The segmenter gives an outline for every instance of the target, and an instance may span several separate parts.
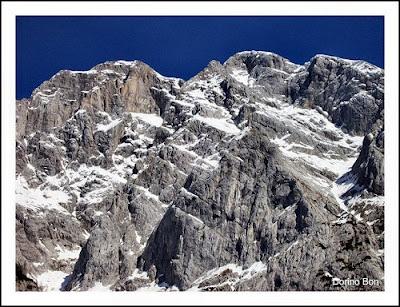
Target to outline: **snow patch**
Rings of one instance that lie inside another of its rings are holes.
[[[188,197],[193,197],[198,198],[198,196],[187,190],[187,189],[183,187],[179,190],[184,194],[190,196]]]
[[[200,219],[196,217],[191,214],[187,213],[188,216],[197,222],[204,225],[204,222]]]
[[[114,190],[128,181],[119,175],[114,168],[107,170],[97,166],[91,166],[89,167],[85,164],[81,164],[77,170],[69,169],[66,170],[66,179],[73,193],[78,196],[78,202],[90,204],[98,204]],[[89,184],[93,187],[86,193],[81,193],[83,188]]]
[[[162,117],[159,116],[159,115],[147,113],[135,113],[131,112],[131,115],[147,123],[152,126],[159,127],[162,125],[163,121]]]
[[[88,291],[107,292],[110,292],[111,291],[110,286],[105,286],[100,282],[95,282],[94,286],[93,287],[88,289]]]
[[[121,60],[117,60],[119,61],[115,61],[114,64],[114,65],[118,65],[133,66],[137,64],[137,61],[131,61]]]
[[[81,248],[69,250],[57,245],[55,248],[55,249],[58,253],[58,260],[74,260],[79,258],[79,253],[80,255]]]
[[[240,83],[241,83],[247,86],[249,82],[249,75],[247,71],[245,70],[239,70],[233,69],[230,75],[230,76]]]
[[[145,188],[141,186],[137,185],[135,185],[135,188],[143,193],[143,194],[146,198],[151,199],[159,203],[161,203],[162,207],[163,207],[165,208],[169,206],[160,201],[159,196],[154,194],[150,192],[148,188]]]
[[[229,270],[239,275],[237,277],[231,278],[227,281],[223,283],[217,285],[220,286],[226,284],[228,284],[232,286],[239,282],[239,281],[249,279],[255,275],[264,271],[268,269],[267,265],[262,262],[255,262],[249,267],[245,269],[243,267],[233,263],[227,264],[221,267],[213,269],[207,272],[194,281],[192,287],[188,291],[197,291],[202,290],[198,287],[202,282],[212,277],[217,276],[224,272],[224,271]]]
[[[38,286],[42,287],[44,291],[60,291],[63,283],[68,276],[69,274],[66,273],[62,271],[47,271],[37,276],[36,279]]]
[[[34,188],[30,188],[25,178],[21,176],[18,176],[16,182],[16,204],[17,204],[30,209],[34,211],[43,210],[54,210],[67,215],[71,214],[64,208],[59,204],[67,204],[70,200],[70,196],[62,190],[53,190],[46,188],[41,189],[40,187]]]
[[[224,132],[228,134],[236,135],[240,134],[241,130],[234,124],[232,123],[228,123],[226,119],[215,118],[205,117],[199,115],[195,115],[192,119],[197,120],[210,126]]]
[[[106,132],[111,129],[115,127],[122,122],[122,119],[116,119],[114,120],[113,120],[107,124],[97,124],[95,131],[101,131]]]
[[[337,159],[322,158],[316,155],[308,154],[301,152],[297,152],[293,150],[296,147],[300,147],[308,149],[312,149],[313,148],[302,144],[293,143],[289,143],[284,140],[291,135],[285,135],[284,137],[272,139],[271,142],[279,146],[279,148],[284,155],[289,158],[300,161],[304,162],[309,165],[317,169],[321,170],[326,169],[338,176],[345,173],[349,171],[354,162],[354,159],[339,160]]]
[[[74,74],[97,74],[98,72],[98,71],[94,69],[89,69],[91,70],[83,71],[77,71],[67,70],[69,73]]]

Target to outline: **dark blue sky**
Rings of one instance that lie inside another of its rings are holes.
[[[209,61],[215,59],[223,62],[231,55],[239,51],[248,50],[262,50],[275,52],[289,59],[293,62],[302,64],[318,52],[353,59],[363,59],[383,68],[384,56],[384,38],[383,17],[157,17],[62,17],[17,17],[17,31],[16,35],[17,49],[16,59],[17,79],[17,98],[29,97],[33,89],[61,69],[86,70],[99,63],[109,60],[141,60],[151,66],[163,75],[180,77],[187,79],[199,72]]]

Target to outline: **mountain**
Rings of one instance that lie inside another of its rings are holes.
[[[319,54],[303,65],[297,65],[276,54],[258,51],[246,51],[235,54],[224,63],[211,61],[205,69],[189,80],[165,77],[140,61],[111,61],[97,65],[88,71],[61,71],[35,89],[30,98],[16,101],[16,290],[109,290],[122,291],[145,290],[165,291],[188,290],[214,291],[345,290],[384,290],[384,284],[384,71],[368,63]],[[364,278],[375,280],[373,285],[345,285],[339,281]]]

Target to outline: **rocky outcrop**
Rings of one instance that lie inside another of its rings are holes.
[[[322,111],[327,112],[333,122],[345,129],[349,132],[363,135],[370,130],[373,125],[378,118],[380,113],[383,108],[384,94],[384,80],[383,71],[375,66],[362,61],[351,61],[329,56],[318,55],[311,59],[309,64],[304,72],[293,78],[289,84],[289,94],[293,102],[301,104],[306,107],[320,107]]]
[[[279,154],[266,138],[259,135],[255,132],[232,144],[228,154],[221,157],[219,169],[211,174],[193,171],[184,185],[183,191],[167,212],[147,246],[143,256],[146,268],[153,264],[158,268],[158,272],[166,282],[185,289],[203,272],[230,262],[239,263],[250,263],[267,258],[275,253],[277,244],[293,242],[299,232],[303,232],[311,221],[308,210],[308,205],[302,199],[301,193],[294,182],[279,166]],[[294,209],[280,221],[280,227],[274,226],[274,211],[278,212],[292,205]],[[258,181],[248,181],[256,176]],[[157,253],[162,249],[164,253]]]
[[[359,183],[373,193],[380,195],[384,195],[384,130],[382,128],[372,134],[372,132],[365,136],[360,154],[353,167],[352,171],[357,175]]]
[[[364,62],[319,55],[303,65],[297,65],[278,55],[267,52],[246,51],[234,55],[223,64],[212,60],[202,72],[187,81],[162,76],[144,63],[120,61],[102,63],[87,71],[61,71],[36,89],[30,98],[17,101],[16,140],[16,212],[17,290],[50,290],[83,291],[100,287],[118,291],[133,291],[143,288],[158,290],[246,291],[313,290],[383,290],[383,208],[384,181],[383,70]],[[371,287],[341,288],[333,284],[334,279],[375,278],[379,283]]]

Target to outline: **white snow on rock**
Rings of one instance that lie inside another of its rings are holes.
[[[214,168],[217,168],[219,165],[221,158],[221,157],[219,153],[218,153],[211,155],[199,160],[206,163]]]
[[[148,279],[148,275],[146,271],[139,271],[139,269],[135,268],[137,269],[134,269],[133,273],[126,279],[131,280],[132,280],[136,278],[147,279]]]
[[[69,275],[69,274],[62,271],[47,271],[37,276],[36,279],[38,286],[43,288],[44,291],[60,291],[65,280]]]
[[[113,291],[110,288],[110,286],[105,286],[100,282],[95,282],[94,286],[93,287],[88,289],[88,291],[106,292],[108,292]]]
[[[91,166],[89,167],[85,164],[81,164],[77,170],[67,169],[65,175],[69,185],[72,190],[78,197],[78,201],[90,204],[95,204],[100,202],[117,188],[126,183],[128,181],[112,168],[107,170],[97,166]],[[96,184],[96,188],[92,189],[81,197],[81,191],[86,185],[92,183]]]
[[[241,131],[235,124],[227,122],[227,120],[225,119],[214,118],[204,117],[199,115],[195,115],[192,120],[197,120],[206,124],[221,131],[223,131],[227,133],[227,134],[238,135]]]
[[[133,272],[127,279],[130,280],[138,279],[145,280],[148,282],[146,285],[139,288],[135,291],[142,292],[164,292],[179,291],[179,289],[175,286],[169,286],[168,284],[164,283],[157,284],[155,281],[151,282],[150,281],[147,272],[143,271],[140,271],[136,268]]]
[[[78,115],[83,114],[88,112],[84,109],[80,109],[74,113],[76,114],[74,115]]]
[[[355,160],[354,159],[340,160],[336,159],[322,158],[316,155],[308,154],[301,152],[297,152],[291,149],[297,147],[304,147],[308,149],[313,147],[308,147],[301,144],[293,143],[289,143],[284,140],[291,135],[285,135],[284,137],[280,138],[271,139],[271,142],[279,146],[279,148],[284,155],[289,158],[293,160],[301,161],[316,168],[321,170],[326,169],[334,173],[338,176],[343,174],[350,170],[351,167]]]
[[[245,70],[241,70],[235,69],[233,70],[232,70],[231,74],[230,74],[232,78],[233,78],[237,81],[247,86],[249,83],[249,75],[247,71]]]
[[[295,246],[298,245],[299,241],[297,240],[291,244],[287,249],[286,251],[288,252],[289,251]]]
[[[194,198],[198,198],[199,197],[186,189],[187,188],[182,187],[180,190],[183,194],[193,198],[194,196]]]
[[[168,206],[168,205],[163,203],[159,198],[159,196],[154,194],[150,192],[148,188],[145,188],[141,186],[137,185],[135,185],[135,188],[143,193],[141,194],[144,195],[147,199],[151,199],[157,202],[158,203],[160,203],[163,208],[167,208]]]
[[[21,176],[18,176],[16,182],[16,204],[17,204],[35,211],[42,210],[55,210],[61,213],[69,215],[70,213],[63,207],[59,204],[65,204],[69,202],[70,198],[68,194],[61,190],[53,190],[46,188],[40,189],[40,187],[34,188],[30,188],[25,178]]]
[[[136,241],[139,245],[141,242],[141,238],[142,238],[136,230],[135,231],[135,235]]]
[[[152,126],[158,127],[162,126],[163,122],[163,118],[155,114],[147,113],[133,113],[132,111],[131,115],[143,121]]]
[[[365,203],[367,205],[371,205],[379,207],[381,207],[385,205],[385,198],[384,196],[376,195],[372,197],[366,198],[359,196],[361,195],[357,195],[348,200],[348,206],[350,207],[356,203],[361,202]]]
[[[200,219],[196,217],[191,214],[187,213],[188,216],[197,222],[201,224],[204,224],[204,222]]]
[[[350,62],[352,67],[357,70],[361,72],[369,75],[370,74],[374,74],[383,73],[383,69],[371,64],[361,60],[356,60],[350,61],[352,60],[348,60],[346,61]]]
[[[79,258],[79,253],[80,255],[81,248],[79,247],[75,249],[69,250],[57,245],[55,248],[58,253],[58,260],[75,260]]]
[[[336,181],[332,183],[330,192],[333,195],[343,211],[348,211],[348,207],[345,204],[343,198],[342,200],[342,195],[344,194],[351,189],[357,184],[357,176],[355,175],[349,174],[349,175],[342,177],[340,181]]]
[[[283,102],[277,99],[274,99],[274,103],[278,106],[277,108],[259,103],[255,103],[255,106],[259,108],[258,114],[273,118],[293,127],[306,134],[313,137],[317,141],[331,145],[352,148],[353,145],[359,146],[362,144],[363,136],[353,136],[347,135],[327,118],[324,114],[322,114],[315,109],[307,109],[294,105]],[[326,138],[322,139],[315,131],[321,131],[321,129],[338,137],[339,141],[327,140]],[[265,100],[271,100],[270,98]]]
[[[224,265],[224,266],[212,269],[208,271],[193,282],[192,287],[187,291],[197,291],[201,290],[199,286],[202,282],[212,277],[217,276],[224,272],[224,271],[229,270],[234,273],[238,274],[238,277],[232,278],[225,282],[217,285],[220,286],[227,284],[231,286],[235,285],[237,283],[242,280],[248,279],[255,275],[264,271],[268,268],[267,265],[262,262],[255,262],[249,267],[245,269],[243,267],[233,263]]]
[[[286,103],[276,100],[277,108],[266,105],[256,104],[259,109],[258,113],[269,118],[285,122],[285,124],[302,132],[314,142],[328,145],[337,148],[341,147],[347,149],[350,153],[342,157],[319,152],[314,152],[314,148],[306,144],[298,143],[290,140],[290,133],[280,137],[276,137],[270,141],[277,145],[282,154],[287,157],[292,161],[296,163],[300,162],[317,170],[325,171],[326,170],[336,175],[337,181],[333,181],[315,176],[306,176],[308,182],[319,185],[328,194],[334,197],[340,207],[344,212],[348,212],[349,207],[342,195],[351,189],[359,189],[356,176],[344,177],[350,170],[358,156],[360,147],[363,140],[363,136],[351,136],[346,134],[339,128],[329,121],[325,112],[321,109],[305,109],[295,105],[290,105]],[[325,131],[335,136],[337,140],[331,140],[323,138],[314,131]]]
[[[98,71],[94,69],[89,69],[91,70],[83,71],[77,71],[67,70],[69,73],[74,74],[97,74],[98,72]]]
[[[82,234],[82,235],[87,241],[90,237],[90,234],[85,228]]]
[[[186,96],[190,98],[192,101],[193,99],[195,103],[199,101],[208,101],[205,96],[205,92],[198,88],[195,89],[187,92],[186,91]]]
[[[168,284],[164,283],[158,284],[154,282],[152,282],[148,285],[143,287],[138,288],[137,291],[140,292],[177,292],[180,290],[175,286],[169,286]]]
[[[367,198],[356,196],[349,200],[342,197],[349,189],[358,189],[356,176],[344,176],[351,168],[357,156],[363,137],[351,136],[343,132],[329,120],[329,114],[320,107],[309,109],[286,103],[285,98],[279,97],[261,97],[258,102],[248,98],[241,99],[231,110],[237,116],[242,104],[255,105],[257,112],[271,120],[276,120],[301,132],[315,142],[307,141],[314,145],[320,143],[352,151],[348,156],[331,155],[318,152],[318,147],[292,140],[290,132],[269,140],[277,146],[284,156],[298,165],[310,167],[320,170],[328,170],[336,175],[341,180],[333,181],[323,176],[305,175],[306,180],[318,185],[337,200],[343,212],[342,216],[333,223],[340,224],[346,222],[346,215],[353,214],[357,220],[361,220],[361,215],[351,210],[352,204],[361,201],[369,205],[384,206],[384,196],[378,196]],[[77,197],[77,204],[95,205],[101,202],[118,188],[127,182],[128,175],[137,178],[138,174],[132,175],[132,170],[142,155],[125,157],[115,154],[112,157],[114,165],[107,169],[97,166],[89,166],[82,164],[77,168],[65,168],[58,176],[47,176],[43,184],[35,188],[31,188],[22,176],[17,177],[16,194],[17,204],[35,211],[54,210],[67,214],[76,219],[76,210],[71,215],[62,205],[70,202],[73,195]],[[216,75],[204,80],[196,78],[186,83],[187,89],[179,95],[179,99],[166,89],[160,89],[170,101],[173,108],[182,106],[190,120],[198,121],[234,137],[227,137],[223,140],[241,139],[251,128],[251,121],[244,121],[237,126],[232,121],[233,116],[223,107],[213,102],[225,95],[220,84],[225,77]],[[141,134],[150,127],[162,127],[163,118],[155,114],[130,112],[131,119],[139,120],[135,134],[134,140],[118,145],[119,150],[129,146],[140,147],[133,152],[145,155],[148,144],[153,143],[152,134]],[[225,282],[233,287],[239,280],[247,279],[267,269],[267,265],[262,262],[255,262],[248,269],[233,263],[208,271],[196,280],[190,290],[198,290],[199,283],[228,269],[239,275]],[[198,140],[192,144],[172,143],[165,146],[173,146],[186,153],[190,154],[192,166],[200,167],[208,171],[219,167],[221,155],[212,148],[207,152],[207,156],[196,147]],[[61,271],[48,271],[36,276],[39,285],[48,291],[59,291],[68,274]],[[339,60],[365,74],[373,74],[383,72],[380,68],[361,61],[345,60],[331,56],[330,60]],[[103,121],[95,126],[95,131],[107,132],[123,122],[122,118],[112,119],[110,115],[104,112],[98,112],[103,114]],[[248,87],[253,87],[255,81],[245,69],[234,69],[228,72],[232,78]],[[78,259],[81,247],[70,249],[57,245],[55,249],[57,253],[57,260],[73,260]],[[146,286],[137,291],[176,291],[177,287],[151,282]],[[158,202],[165,208],[170,206],[161,202],[158,195],[151,193],[148,188],[136,185],[141,196]],[[48,103],[58,93],[48,90],[36,92],[33,97],[37,97],[41,103]],[[91,69],[87,71],[69,71],[70,74],[120,74],[110,69],[102,70]],[[172,87],[179,88],[180,79],[165,77],[155,72],[157,77],[169,82]],[[97,281],[91,291],[111,291],[109,287]],[[137,242],[141,251],[145,248],[147,239],[142,237],[135,231]],[[136,269],[129,279],[141,278],[148,279],[147,272],[140,272]],[[111,62],[111,65],[135,66],[137,61],[121,61]],[[186,197],[199,197],[182,187],[180,191]],[[202,220],[192,214],[186,213],[188,217],[198,223],[205,224]],[[273,55],[272,53],[249,51],[238,54],[250,53],[258,57],[263,54]],[[286,252],[292,250],[299,242],[295,241],[286,248]],[[329,133],[333,138],[322,137],[316,131]],[[94,216],[105,214],[94,206]],[[201,110],[192,117],[191,112],[195,106]],[[40,141],[41,146],[53,147],[53,144]],[[273,68],[269,68],[290,76],[295,75]],[[304,66],[297,66],[295,73],[304,70]],[[342,101],[337,107],[351,103],[351,101]],[[50,251],[40,240],[39,244],[43,249]],[[87,240],[90,235],[85,229],[83,235]],[[356,95],[368,97],[367,92],[361,92]],[[37,171],[28,163],[27,168],[33,172]],[[76,112],[78,116],[87,111],[82,109]],[[172,133],[176,133],[175,129],[165,127]],[[292,210],[290,206],[279,214]],[[100,86],[94,86],[91,91],[100,89]],[[32,263],[36,267],[40,267],[42,263]],[[372,140],[374,136],[370,134],[366,137]],[[383,254],[383,250],[378,250],[376,254]],[[332,277],[329,272],[325,272],[326,276]],[[131,248],[129,255],[135,255]],[[177,166],[167,161],[173,168]],[[367,222],[371,225],[377,221]],[[90,91],[80,91],[86,94]],[[188,175],[179,170],[184,176]],[[67,191],[62,187],[68,187]],[[277,253],[274,257],[281,255]]]
[[[345,59],[339,57],[322,54],[318,54],[313,58],[320,57],[326,58],[333,61],[335,61],[340,62],[346,64],[352,68],[364,74],[371,75],[369,74],[374,74],[383,73],[383,69],[379,67],[361,60],[357,60]]]
[[[114,64],[114,65],[118,65],[133,66],[137,64],[137,61],[131,61],[121,60],[117,60],[119,61],[115,61]]]
[[[122,122],[122,119],[118,118],[118,119],[113,120],[107,124],[97,124],[95,132],[96,131],[101,131],[106,132],[111,129],[115,127]]]

